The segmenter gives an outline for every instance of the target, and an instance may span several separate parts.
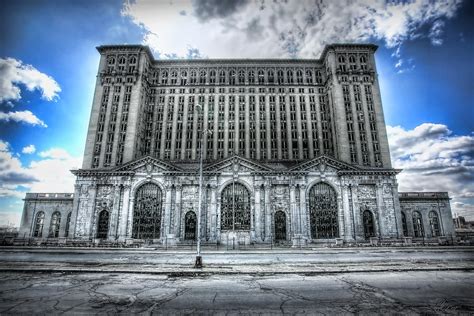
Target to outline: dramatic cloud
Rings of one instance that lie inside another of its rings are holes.
[[[445,20],[452,18],[460,6],[461,0],[418,1],[352,0],[332,1],[328,0],[274,1],[257,0],[251,1],[225,1],[211,0],[186,2],[182,1],[153,2],[146,0],[138,0],[133,2],[125,1],[122,13],[146,31],[144,43],[151,46],[162,57],[168,55],[186,56],[188,46],[197,48],[205,55],[212,57],[283,57],[318,58],[325,44],[337,42],[353,42],[382,41],[388,47],[396,51],[395,56],[400,58],[400,47],[407,40],[423,37],[429,38],[434,45],[441,45]]]
[[[404,169],[398,177],[400,191],[447,191],[453,199],[451,204],[453,212],[474,219],[474,135],[462,136],[453,135],[446,125],[429,123],[424,123],[411,130],[407,130],[399,126],[393,127],[387,126],[388,135],[393,163],[394,167]]]
[[[36,150],[35,146],[31,144],[32,145],[29,145],[23,148],[22,151],[23,154],[31,154],[35,152]]]
[[[0,121],[4,121],[8,122],[11,121],[23,123],[33,125],[37,125],[43,127],[47,127],[47,125],[30,111],[26,110],[24,111],[2,112],[0,112]]]
[[[29,91],[40,90],[42,94],[42,98],[46,100],[51,101],[57,97],[61,89],[58,83],[51,77],[39,71],[31,65],[23,64],[22,61],[12,58],[0,59],[0,102],[7,101],[15,101],[21,99],[21,90],[19,86],[22,85],[26,87]]]
[[[55,148],[38,153],[44,159],[32,161],[29,166],[24,166],[19,159],[13,152],[9,144],[0,140],[0,197],[13,197],[24,196],[25,189],[34,192],[71,192],[74,186],[75,177],[70,172],[70,170],[81,166],[82,162],[82,158],[72,156],[66,151],[59,148]]]

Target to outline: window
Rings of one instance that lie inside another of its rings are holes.
[[[202,85],[206,84],[206,78],[207,74],[205,70],[201,70],[200,73],[200,84]]]
[[[59,237],[59,232],[60,226],[61,216],[60,212],[57,211],[52,214],[51,219],[49,230],[48,237],[53,238],[55,238]]]
[[[229,84],[231,85],[235,85],[236,83],[236,74],[235,70],[230,70],[229,75]]]
[[[188,211],[185,216],[185,235],[184,239],[187,240],[196,240],[197,232],[197,224],[196,216],[195,212],[191,211]]]
[[[269,84],[273,84],[274,82],[274,72],[273,70],[269,70],[267,76],[268,74],[268,82]]]
[[[248,76],[248,80],[249,84],[254,84],[255,82],[255,72],[252,70],[250,70]]]
[[[263,70],[259,70],[258,73],[258,83],[261,84],[259,85],[264,84],[265,80],[264,70],[263,72]]]
[[[102,210],[99,214],[98,222],[97,237],[97,238],[101,239],[105,239],[108,237],[109,219],[109,212],[106,210]]]
[[[244,83],[245,85],[245,74],[244,70],[239,70],[239,84],[243,85]]]
[[[309,209],[310,215],[311,237],[314,239],[326,239],[339,237],[338,222],[337,195],[334,189],[326,183],[320,182],[312,187],[309,193]]]
[[[422,218],[421,214],[417,211],[414,211],[413,214],[413,218],[414,236],[417,237],[423,237],[424,235],[424,230],[423,225]]]
[[[197,82],[197,74],[196,70],[192,69],[194,70],[191,70],[191,74],[190,83],[192,84],[196,84]]]
[[[45,213],[41,211],[37,213],[35,223],[33,235],[33,237],[42,237],[42,233],[44,225]]]
[[[226,80],[225,81],[226,75],[224,70],[220,70],[219,75],[219,83],[221,84],[225,84]]]
[[[363,217],[364,235],[366,239],[368,239],[375,236],[374,221],[372,212],[368,210],[365,210],[363,213]]]
[[[313,74],[311,70],[309,69],[307,69],[306,72],[306,83],[308,84],[312,84],[313,82],[313,77],[312,79]]]
[[[160,238],[161,219],[162,209],[162,191],[156,184],[150,183],[146,183],[138,189],[135,195],[135,202],[133,216],[133,227],[132,238],[143,239],[156,239]]]
[[[250,230],[250,196],[249,192],[244,185],[237,183],[232,183],[223,189],[221,196],[221,230]]]
[[[277,74],[278,80],[278,84],[283,84],[284,82],[284,74],[283,70],[278,70]]]
[[[434,237],[440,236],[440,227],[437,213],[434,211],[430,211],[429,214],[429,219],[431,232],[431,236]]]

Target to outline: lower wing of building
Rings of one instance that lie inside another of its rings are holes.
[[[201,225],[201,241],[214,244],[251,243],[291,243],[300,245],[310,243],[361,242],[376,238],[396,240],[406,237],[427,239],[455,235],[448,194],[443,192],[429,193],[398,193],[396,175],[400,170],[354,166],[327,156],[322,156],[297,164],[266,164],[237,156],[233,156],[215,163],[206,165],[203,170]],[[49,194],[27,193],[19,237],[44,239],[65,237],[76,240],[143,241],[158,243],[188,243],[197,240],[199,177],[198,164],[174,164],[151,157],[144,157],[110,170],[84,169],[73,171],[77,178],[74,194]]]

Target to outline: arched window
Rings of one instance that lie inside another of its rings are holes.
[[[330,185],[321,182],[315,185],[310,189],[309,196],[309,210],[310,214],[311,236],[314,239],[326,239],[339,237],[337,195],[334,189]]]
[[[219,83],[221,84],[225,84],[226,80],[226,75],[225,70],[220,70],[219,75]]]
[[[168,72],[167,70],[163,70],[161,73],[161,84],[167,84],[168,80]]]
[[[267,74],[268,76],[268,82],[269,84],[273,84],[275,81],[274,76],[274,72],[273,70],[269,70]]]
[[[146,183],[138,189],[135,195],[135,200],[133,218],[133,227],[132,238],[143,239],[156,239],[160,238],[161,219],[162,211],[162,191],[156,184],[150,183]]]
[[[97,238],[102,239],[107,239],[108,235],[109,223],[109,212],[106,210],[102,210],[99,214],[98,221]]]
[[[366,239],[367,239],[375,236],[374,221],[372,212],[368,211],[370,210],[365,210],[363,213],[363,217],[364,235]]]
[[[356,60],[355,56],[352,55],[350,56],[349,57],[350,70],[356,70],[357,66],[356,65]]]
[[[171,73],[171,84],[173,85],[177,84],[177,80],[178,74],[177,70],[172,70]]]
[[[119,58],[119,64],[124,65],[126,62],[125,56],[124,58],[123,56]]]
[[[206,79],[207,74],[206,70],[201,70],[200,73],[200,84],[206,84],[206,81],[207,77]]]
[[[64,237],[69,237],[69,235],[70,225],[72,212],[69,212],[67,216],[66,222],[65,235]]]
[[[344,56],[340,55],[339,57],[338,55],[339,70],[340,70],[344,72],[346,71],[345,58]]]
[[[229,84],[231,85],[235,85],[236,83],[236,71],[232,69],[231,71],[230,69],[229,76]]]
[[[223,189],[221,196],[221,230],[250,230],[250,194],[244,185],[237,183],[232,183]]]
[[[285,212],[281,211],[277,211],[274,216],[275,239],[275,241],[281,241],[286,240],[286,216]]]
[[[37,213],[35,223],[33,234],[33,237],[42,237],[42,233],[44,225],[45,213],[41,211]]]
[[[363,55],[360,58],[360,62],[361,68],[362,70],[366,70],[367,68],[367,57]]]
[[[322,76],[321,71],[318,70],[316,73],[316,81],[318,84],[322,84],[323,83],[323,79]]]
[[[137,58],[134,56],[133,55],[130,59],[130,63],[129,61],[130,64],[135,64],[137,62]]]
[[[258,83],[260,84],[264,84],[265,82],[265,77],[264,72],[263,70],[259,70],[258,73]]]
[[[191,74],[190,83],[192,84],[196,84],[197,82],[197,74],[196,70],[192,69],[194,70],[191,70]]]
[[[414,211],[413,214],[413,221],[414,233],[414,237],[423,237],[424,235],[424,230],[423,225],[422,218],[421,214],[417,211]]]
[[[188,71],[184,70],[182,71],[181,72],[181,85],[186,85],[187,83],[187,72]]]
[[[210,73],[210,84],[215,84],[216,82],[216,72],[215,70],[211,70]]]
[[[293,75],[293,70],[287,70],[287,81],[290,85],[291,84],[294,82],[293,78],[294,80]]]
[[[115,63],[115,58],[113,57],[109,57],[108,61],[108,65],[114,65]]]
[[[440,236],[440,227],[437,213],[434,211],[430,211],[429,214],[429,220],[431,232],[431,236],[434,237]]]
[[[254,84],[255,82],[255,74],[254,70],[250,70],[248,74],[248,80],[249,84]]]
[[[188,211],[185,216],[185,240],[196,240],[197,234],[197,221],[195,212],[191,211]]]
[[[283,70],[278,70],[277,74],[278,80],[278,84],[283,84],[284,82],[284,74]]]
[[[408,236],[408,234],[407,221],[406,216],[404,212],[401,212],[402,225],[403,233],[404,236]]]
[[[239,69],[239,84],[245,84],[245,71],[241,69],[240,71]]]
[[[303,82],[303,73],[300,69],[298,70],[297,71],[297,82],[298,84],[302,84]]]
[[[59,232],[60,226],[61,216],[60,212],[57,211],[52,214],[50,224],[49,230],[48,237],[52,238],[56,238],[59,237]]]
[[[306,72],[306,83],[308,84],[312,84],[313,82],[313,74],[311,70],[309,69],[307,69]]]

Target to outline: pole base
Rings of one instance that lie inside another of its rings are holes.
[[[198,269],[202,268],[202,257],[200,256],[196,256],[194,268],[200,268]]]

